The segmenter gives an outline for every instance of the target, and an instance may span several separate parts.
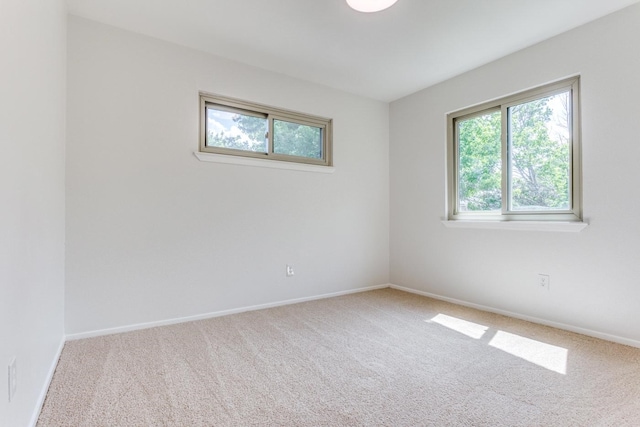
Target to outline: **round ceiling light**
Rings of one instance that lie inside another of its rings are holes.
[[[346,0],[348,5],[352,8],[358,11],[367,13],[372,12],[377,12],[388,8],[397,2],[397,0]]]

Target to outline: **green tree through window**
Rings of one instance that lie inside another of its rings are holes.
[[[569,105],[567,92],[564,93],[522,104],[509,108],[510,138],[510,145],[512,172],[512,209],[570,209],[570,193],[569,188],[570,176]]]
[[[501,119],[500,110],[491,113],[482,115],[458,122],[459,148],[459,197],[461,210],[480,211],[500,210],[502,205],[501,188]]]
[[[262,106],[228,98],[212,98],[201,94],[202,116],[204,123],[201,135],[201,151],[205,151],[249,157],[256,157],[322,165],[331,165],[331,120]]]
[[[576,126],[579,117],[576,111],[579,79],[572,78],[460,111],[448,115],[450,133],[449,138],[449,183],[450,219],[472,218],[487,219],[532,220],[543,218],[554,220],[581,220],[581,187],[579,133]]]

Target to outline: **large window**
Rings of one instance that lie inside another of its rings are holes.
[[[522,220],[581,221],[581,206],[580,134],[579,123],[579,78],[575,77],[463,110],[448,115],[448,214],[450,220],[470,219],[479,220]]]
[[[200,94],[201,110],[200,151],[214,153],[331,166],[332,120],[328,119],[284,110],[229,98],[205,94]]]

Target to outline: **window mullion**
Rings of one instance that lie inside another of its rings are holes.
[[[582,172],[580,139],[581,140],[580,108],[578,95],[580,81],[575,81],[571,87],[571,106],[570,119],[571,139],[570,152],[571,158],[570,169],[571,209],[576,216],[581,217],[582,213],[581,207],[582,203],[581,178]]]
[[[274,124],[273,126],[274,120],[272,116],[273,115],[268,115],[268,135],[267,133],[268,139],[268,150],[267,155],[273,155],[274,153],[273,137],[274,129]]]
[[[455,163],[455,178],[456,183],[453,189],[455,198],[455,205],[456,213],[460,213],[460,201],[459,203],[460,195],[460,152],[459,137],[459,133],[457,129],[457,124],[458,123],[454,122],[455,134],[455,149],[454,153],[455,157],[454,161]]]
[[[511,172],[511,163],[510,159],[511,151],[509,145],[508,112],[508,108],[504,106],[501,106],[501,150],[502,178],[501,187],[502,215],[507,214],[509,210]]]

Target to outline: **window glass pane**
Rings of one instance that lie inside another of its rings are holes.
[[[267,141],[268,123],[266,117],[260,117],[222,110],[208,106],[206,110],[207,115],[206,132],[206,146],[211,147],[218,147],[266,153],[268,145]]]
[[[322,159],[323,138],[322,133],[322,128],[294,123],[278,120],[274,120],[273,143],[274,153],[317,159]]]
[[[510,208],[515,211],[566,210],[570,210],[571,142],[571,95],[569,91],[511,107],[508,110],[511,192]]]
[[[467,119],[456,121],[456,130],[458,138],[459,157],[458,178],[458,195],[459,211],[492,211],[501,210],[502,203],[501,190],[501,115],[500,110]]]

